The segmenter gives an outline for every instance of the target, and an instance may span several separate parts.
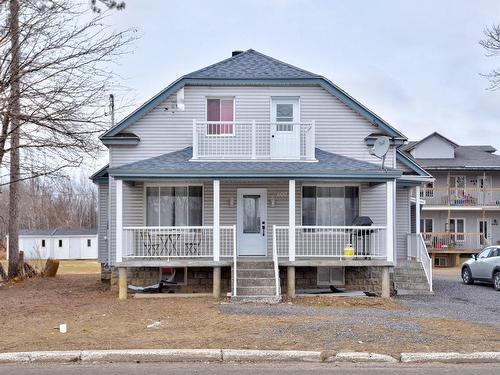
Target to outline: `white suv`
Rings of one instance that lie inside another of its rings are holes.
[[[461,273],[463,282],[466,284],[473,284],[475,280],[480,281],[493,283],[496,290],[500,292],[500,246],[489,246],[481,251],[478,255],[474,255],[462,265]]]

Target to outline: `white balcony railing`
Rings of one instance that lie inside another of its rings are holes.
[[[486,246],[491,245],[491,241],[487,240],[480,232],[430,232],[422,234],[426,247],[429,249],[441,251],[446,251],[450,250],[453,251],[462,250],[467,251],[474,250],[478,250]]]
[[[438,188],[422,188],[421,193],[420,192],[421,198],[425,199],[426,205],[464,206],[500,206],[500,189],[496,188],[449,188],[445,187],[441,188],[437,187]]]
[[[295,233],[295,257],[300,258],[318,257],[352,259],[350,258],[375,259],[387,259],[386,246],[386,227],[382,226],[296,226]],[[276,237],[273,243],[277,248],[277,254],[281,257],[288,257],[288,252],[289,230],[288,226],[275,226],[274,232]]]
[[[213,251],[213,227],[209,226],[185,226],[181,227],[127,227],[123,228],[123,253],[125,258],[212,258],[214,254]],[[220,226],[220,257],[232,257],[235,249],[235,226]]]
[[[278,123],[254,121],[242,122],[200,122],[193,119],[193,159],[208,160],[259,160],[280,159],[315,160],[315,122],[287,123]],[[288,151],[284,157],[280,151],[284,149]]]

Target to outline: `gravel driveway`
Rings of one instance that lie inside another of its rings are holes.
[[[457,270],[457,275],[441,274],[437,270],[434,277],[434,290],[435,294],[430,296],[400,296],[396,299],[401,302],[404,306],[410,309],[413,316],[426,317],[433,317],[438,316],[481,323],[491,323],[500,327],[500,292],[494,290],[490,284],[476,283],[473,285],[467,285],[463,284]]]
[[[296,304],[263,305],[247,304],[230,304],[221,306],[222,313],[233,315],[254,315],[267,316],[310,315],[343,317],[345,323],[352,323],[369,325],[379,318],[385,318],[393,320],[390,328],[406,332],[419,332],[420,326],[396,321],[400,318],[444,318],[468,321],[472,323],[483,323],[492,324],[500,327],[500,293],[494,290],[492,286],[486,284],[464,285],[459,276],[441,275],[434,276],[434,295],[416,296],[399,296],[395,299],[400,302],[404,309],[398,310],[393,310],[357,308],[334,308],[326,309],[319,307]]]

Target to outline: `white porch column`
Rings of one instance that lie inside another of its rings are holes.
[[[213,243],[213,257],[214,261],[220,261],[220,180],[214,180],[213,183]]]
[[[421,207],[420,200],[420,196],[421,188],[419,184],[415,189],[416,201],[415,210],[416,208],[415,214],[415,218],[416,222],[415,224],[416,232],[417,234],[421,232],[420,223],[420,211]]]
[[[392,262],[394,261],[394,244],[395,222],[395,200],[396,180],[392,180],[386,182],[386,200],[387,206],[386,235],[387,235],[386,239],[387,261]]]
[[[123,250],[123,238],[122,240],[123,232],[123,181],[118,179],[119,180],[115,180],[116,192],[116,238],[116,262],[122,262]]]
[[[289,261],[295,261],[295,224],[296,226],[295,219],[295,180],[289,180],[289,238]]]

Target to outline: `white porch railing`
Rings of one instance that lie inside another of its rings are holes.
[[[323,257],[328,257],[348,259],[354,258],[387,259],[386,245],[386,226],[296,226],[295,233],[295,254],[296,258]],[[281,257],[288,257],[288,237],[289,226],[275,226],[274,230],[275,234],[275,240],[273,243],[277,250],[277,255]]]
[[[427,247],[422,234],[420,233],[409,233],[407,239],[408,258],[411,260],[414,259],[422,264],[424,269],[431,293],[433,291],[432,270],[432,260],[427,250]]]
[[[211,258],[214,256],[213,249],[213,232],[214,228],[211,226],[178,226],[174,227],[123,227],[123,256],[126,258]],[[220,226],[220,257],[231,257],[235,251],[235,226]]]
[[[274,134],[283,133],[297,133],[298,153],[293,158],[304,160],[315,160],[315,121],[296,123],[278,123],[254,121],[242,122],[200,122],[193,119],[193,159],[258,160],[268,160],[272,158],[272,151]]]

